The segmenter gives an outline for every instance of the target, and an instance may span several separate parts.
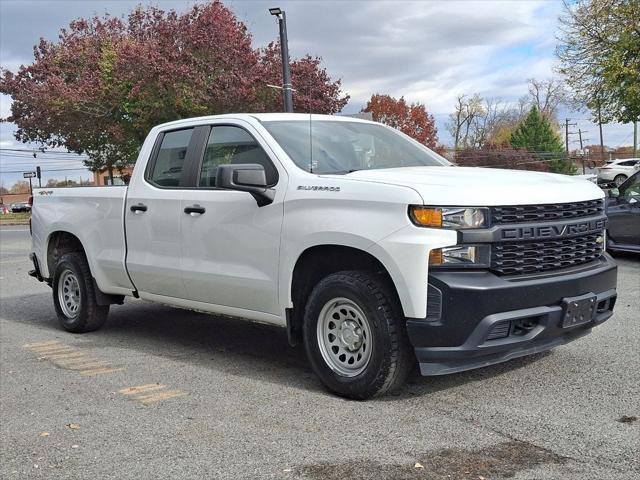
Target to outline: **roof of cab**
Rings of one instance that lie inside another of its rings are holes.
[[[186,118],[158,125],[155,128],[163,129],[167,127],[174,126],[188,122],[205,122],[210,120],[233,119],[242,119],[246,120],[255,119],[261,122],[272,121],[309,121],[310,116],[312,120],[335,121],[347,121],[367,123],[372,123],[371,121],[359,118],[346,116],[317,114],[297,113],[231,113],[227,114],[216,115],[188,118]]]

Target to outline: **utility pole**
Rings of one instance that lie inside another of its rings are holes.
[[[637,159],[638,153],[638,120],[634,121],[634,131],[633,138],[634,136],[633,147],[633,157]]]
[[[603,161],[604,159],[604,150],[603,137],[602,126],[601,109],[599,103],[598,105],[598,123],[599,127],[600,149],[600,160]]]
[[[575,135],[575,132],[569,132],[569,127],[572,126],[577,126],[577,123],[570,123],[570,119],[566,117],[565,122],[565,144],[567,156],[569,153],[569,137],[570,133]]]
[[[583,175],[586,173],[584,155],[583,149],[582,130],[580,129],[578,129],[579,136],[580,148],[582,159],[582,165]]]
[[[578,131],[579,135],[580,148],[581,152],[583,150],[583,146],[582,131],[580,128]]]
[[[280,42],[283,73],[283,84],[282,88],[283,92],[283,96],[284,112],[293,112],[292,87],[290,73],[288,43],[285,11],[277,7],[274,8],[269,8],[270,14],[277,17],[279,24]]]
[[[570,119],[566,117],[565,122],[565,139],[566,157],[566,161],[567,163],[571,162],[569,151],[569,134],[575,134],[575,132],[569,132],[569,126],[577,126],[577,123],[569,123]]]

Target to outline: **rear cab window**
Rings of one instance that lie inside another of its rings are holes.
[[[161,133],[160,144],[156,148],[150,167],[146,174],[146,179],[155,185],[161,187],[179,187],[182,180],[188,153],[193,136],[194,128],[188,128]]]

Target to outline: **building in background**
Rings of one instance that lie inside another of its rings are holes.
[[[113,175],[113,185],[124,185],[128,184],[130,178],[133,172],[133,166],[129,166],[119,170],[115,171]],[[108,171],[104,171],[102,172],[94,172],[94,186],[107,186],[111,184]]]

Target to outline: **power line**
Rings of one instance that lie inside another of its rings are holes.
[[[88,169],[84,168],[58,168],[54,169],[48,169],[44,170],[43,168],[43,173],[51,172],[70,171],[85,171]],[[0,172],[3,173],[24,173],[25,171],[23,168],[22,170],[2,171]]]

